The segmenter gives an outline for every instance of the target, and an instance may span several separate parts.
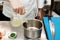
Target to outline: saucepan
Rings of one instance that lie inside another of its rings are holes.
[[[24,37],[28,39],[33,39],[40,38],[41,37],[42,27],[42,21],[41,21],[37,19],[31,19],[27,20],[27,21],[23,23],[24,29]]]

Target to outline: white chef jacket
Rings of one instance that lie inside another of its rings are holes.
[[[25,18],[35,18],[36,17],[38,13],[37,8],[43,8],[44,4],[44,0],[37,0],[39,1],[35,0],[20,0],[20,2],[24,5],[26,13],[24,14],[26,15]],[[15,13],[12,9],[9,3],[5,1],[4,3],[3,10],[3,14],[8,17],[11,17],[13,13],[14,15]],[[38,1],[38,5],[37,7],[37,3]],[[21,15],[20,14],[20,16],[21,16]],[[23,15],[22,14],[22,16],[23,16]]]

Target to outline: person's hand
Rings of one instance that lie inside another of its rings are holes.
[[[14,12],[15,12],[22,15],[25,13],[25,9],[23,4],[21,4],[19,0],[9,0],[9,2]]]
[[[23,5],[20,6],[16,8],[14,8],[12,7],[14,12],[19,13],[17,14],[23,15],[25,13],[25,9]]]
[[[38,8],[38,12],[37,19],[42,20],[43,16],[43,9],[42,8]]]

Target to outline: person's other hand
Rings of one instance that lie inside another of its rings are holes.
[[[18,0],[9,0],[9,2],[14,12],[15,12],[22,15],[25,13],[25,8],[23,4],[20,4],[22,3]]]

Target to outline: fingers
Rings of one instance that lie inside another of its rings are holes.
[[[25,12],[25,7],[23,5],[23,15]]]
[[[21,3],[19,2],[21,1],[14,0],[10,0],[9,2],[14,12],[15,12],[22,15],[25,13],[25,9],[23,4]],[[8,1],[9,0],[7,0],[7,1]]]
[[[14,11],[15,12],[21,15],[25,14],[25,8],[24,7],[20,7],[20,8],[13,9]]]
[[[23,12],[23,8],[19,8],[19,14],[21,14],[22,16]]]
[[[14,9],[13,8],[14,12],[19,13],[18,9]]]
[[[25,8],[23,7],[21,8],[19,8],[19,14],[23,15],[24,13],[25,15]]]

